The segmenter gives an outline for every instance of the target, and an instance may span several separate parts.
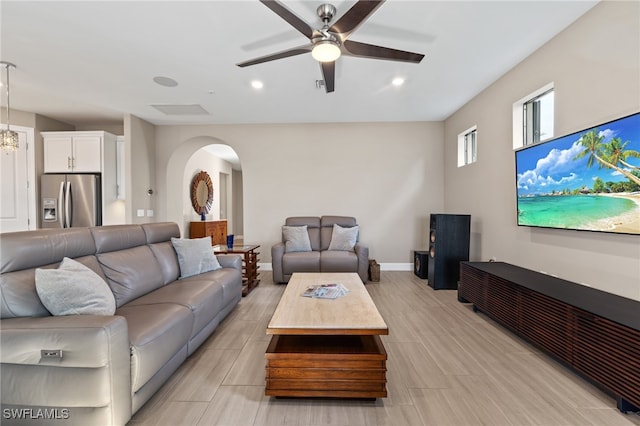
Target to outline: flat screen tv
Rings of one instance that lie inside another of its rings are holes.
[[[640,235],[640,112],[568,135],[523,148],[515,152],[517,189],[517,225],[525,226],[569,229]]]

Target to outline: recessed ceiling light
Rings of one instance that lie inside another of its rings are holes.
[[[159,85],[167,87],[174,87],[178,85],[178,82],[171,78],[163,76],[157,76],[153,78],[153,81]]]
[[[255,89],[262,89],[264,85],[262,84],[264,83],[258,80],[254,80],[251,82],[251,86]]]
[[[397,77],[392,80],[392,84],[395,86],[401,86],[403,85],[405,81],[404,78],[398,77]]]

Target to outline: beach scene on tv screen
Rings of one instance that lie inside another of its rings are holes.
[[[517,151],[516,156],[518,225],[636,234],[640,234],[640,113],[623,118]]]

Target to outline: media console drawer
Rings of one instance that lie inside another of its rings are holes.
[[[386,366],[387,354],[378,335],[274,335],[266,352],[266,385],[265,394],[270,396],[293,397],[330,397],[353,398],[373,398],[386,397]]]

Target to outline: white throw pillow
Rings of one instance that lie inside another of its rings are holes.
[[[347,227],[342,227],[334,223],[333,228],[332,235],[328,250],[335,251],[353,251],[358,237],[359,226]]]
[[[301,226],[282,226],[283,238],[285,242],[285,252],[307,252],[312,251],[311,245],[308,233],[308,228],[306,224]]]
[[[173,237],[170,239],[178,257],[181,274],[180,279],[185,278],[202,273],[216,270],[221,268],[216,256],[214,255],[210,237],[206,237],[193,239],[181,239]]]
[[[69,258],[65,257],[57,269],[35,269],[35,280],[36,290],[41,301],[53,316],[73,315],[113,315],[116,309],[115,298],[108,284],[95,272],[81,263]]]

